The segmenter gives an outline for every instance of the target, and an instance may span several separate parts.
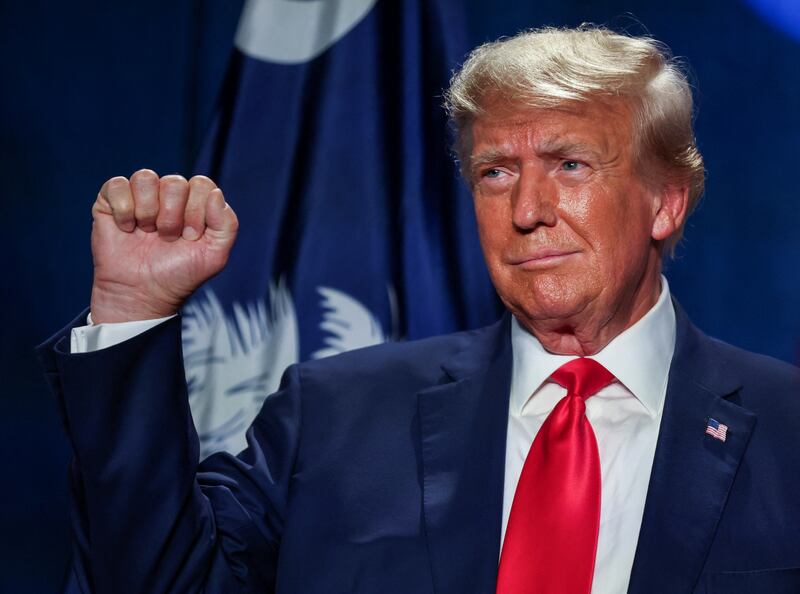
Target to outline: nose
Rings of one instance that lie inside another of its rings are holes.
[[[522,168],[512,195],[512,222],[519,231],[531,231],[541,225],[549,227],[554,226],[557,220],[556,209],[558,197],[555,181],[542,168],[535,165],[531,165]]]

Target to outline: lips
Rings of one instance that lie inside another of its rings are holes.
[[[549,248],[541,248],[528,252],[523,255],[514,257],[509,260],[510,265],[520,266],[524,269],[543,267],[559,264],[571,256],[577,254],[579,250],[560,248]]]

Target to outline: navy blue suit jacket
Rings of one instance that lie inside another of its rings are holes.
[[[75,555],[70,586],[77,592],[208,592],[494,594],[499,551],[511,358],[509,316],[489,328],[411,343],[389,344],[289,368],[280,390],[269,398],[248,433],[249,448],[238,457],[218,453],[197,466],[198,446],[188,406],[181,359],[179,320],[174,319],[134,339],[96,353],[69,355],[68,328],[41,347],[40,352],[56,394],[75,456],[73,468]],[[720,343],[701,334],[677,307],[677,343],[629,591],[636,594],[699,592],[800,593],[800,369]],[[729,426],[725,443],[704,434],[709,417]]]

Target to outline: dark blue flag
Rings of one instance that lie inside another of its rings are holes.
[[[219,109],[197,167],[219,184],[240,218],[240,235],[227,268],[191,301],[184,311],[184,354],[193,413],[201,440],[203,456],[222,448],[237,453],[244,445],[243,433],[288,364],[394,339],[412,339],[490,323],[497,315],[497,303],[480,255],[470,199],[450,157],[442,95],[450,74],[466,52],[463,16],[459,0],[252,0],[245,5]]]

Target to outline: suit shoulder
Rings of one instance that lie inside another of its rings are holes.
[[[710,343],[725,366],[739,375],[752,381],[757,381],[769,385],[782,385],[800,390],[800,368],[786,362],[773,357],[753,352],[734,346],[715,338],[709,338]]]
[[[772,357],[748,351],[708,335],[692,324],[686,313],[674,299],[677,328],[676,347],[673,365],[682,370],[689,370],[695,381],[714,392],[719,392],[735,389],[739,386],[752,387],[758,386],[764,389],[777,390],[783,393],[792,393],[800,402],[800,368]]]
[[[747,351],[714,338],[708,338],[708,348],[715,368],[710,374],[717,378],[716,385],[738,386],[734,400],[759,415],[759,423],[766,426],[784,427],[788,422],[793,428],[800,415],[800,368],[772,357]]]
[[[354,381],[374,379],[383,381],[387,378],[397,378],[396,381],[429,384],[439,379],[442,374],[442,363],[456,356],[466,348],[486,340],[488,335],[497,330],[496,324],[488,327],[410,341],[390,342],[354,350],[322,359],[305,362],[298,366],[298,370],[304,381],[313,381],[317,380],[337,382],[337,380]]]

